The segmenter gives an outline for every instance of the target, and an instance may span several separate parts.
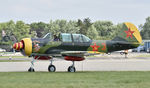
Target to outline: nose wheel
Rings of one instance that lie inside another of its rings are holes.
[[[34,68],[30,67],[28,70],[28,72],[35,72]]]
[[[34,57],[31,62],[31,66],[28,70],[28,72],[35,72],[34,68],[34,64],[35,60]]]
[[[68,67],[68,72],[76,72],[75,65],[74,67],[74,61],[72,61],[73,63],[72,65]]]

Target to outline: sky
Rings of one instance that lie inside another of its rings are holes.
[[[105,21],[106,20],[111,21],[115,24],[125,22],[131,22],[137,26],[145,23],[145,19],[149,16],[150,16],[150,0],[0,0],[0,22],[6,22],[10,20],[12,20],[16,21],[21,20],[25,22],[26,23],[38,22],[43,21],[41,22],[49,23],[50,20],[63,19],[70,20],[74,20],[83,19],[89,17],[93,23],[95,21],[101,20]]]

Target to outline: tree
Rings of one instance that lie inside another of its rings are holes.
[[[93,23],[93,24],[96,29],[98,33],[99,38],[97,39],[104,39],[104,40],[108,39],[112,39],[113,38],[115,33],[117,30],[117,26],[113,25],[114,24],[110,21],[97,21]]]
[[[147,16],[146,21],[143,26],[141,24],[140,27],[141,31],[140,31],[142,38],[142,39],[149,40],[150,38],[150,17],[148,17]]]
[[[0,40],[6,41],[5,42],[11,42],[11,40],[10,39],[13,34],[13,32],[15,28],[15,24],[14,21],[11,20],[9,22],[2,23],[0,24],[0,31],[1,33],[0,33],[0,36],[2,36]],[[2,36],[2,31],[5,32],[6,35],[5,36]],[[15,38],[14,36],[13,36]],[[2,37],[3,37],[3,38]]]
[[[45,35],[43,35],[45,30],[46,30],[47,26],[47,24],[43,22],[40,22],[36,23],[31,23],[30,26],[30,35],[32,31],[36,31],[37,37],[39,38],[43,36]]]
[[[88,37],[92,39],[97,39],[98,35],[98,33],[95,27],[94,26],[90,26],[88,29],[87,34]]]
[[[13,29],[13,34],[16,36],[18,41],[20,41],[22,38],[31,37],[29,34],[29,32],[30,26],[29,26],[22,21],[17,21],[15,27],[14,31]]]
[[[79,32],[78,28],[79,29],[76,25],[77,22],[75,21],[59,20],[53,21],[51,19],[45,31],[46,33],[43,34],[45,34],[48,32],[52,33],[54,35],[58,35],[60,33],[78,33]]]
[[[71,20],[67,23],[65,31],[67,33],[79,33],[79,27],[75,26],[77,25],[77,22],[75,21],[71,21]]]
[[[77,27],[79,27],[79,32],[82,34],[87,35],[87,32],[89,28],[90,28],[92,24],[90,19],[89,18],[85,18],[83,21],[79,19],[78,18]]]

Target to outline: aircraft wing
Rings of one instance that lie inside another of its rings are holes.
[[[85,51],[65,51],[60,53],[62,54],[60,55],[65,56],[71,56],[82,57],[86,56],[87,52]]]
[[[81,57],[95,55],[99,54],[101,53],[96,53],[85,51],[64,51],[59,54],[44,54],[32,53],[32,56],[54,56],[59,57],[66,56],[70,56]]]
[[[71,56],[82,57],[87,56],[100,54],[101,53],[96,53],[85,51],[65,51],[60,53],[62,54],[60,55],[65,56]]]

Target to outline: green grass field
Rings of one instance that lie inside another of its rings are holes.
[[[150,86],[150,72],[78,72],[74,73],[62,72],[51,73],[47,72],[36,72],[32,73],[28,72],[1,72],[0,75],[0,88],[149,88]]]
[[[0,62],[30,62],[30,60],[0,60]]]
[[[0,56],[0,58],[11,58],[9,57],[14,58],[29,58],[26,56]]]

